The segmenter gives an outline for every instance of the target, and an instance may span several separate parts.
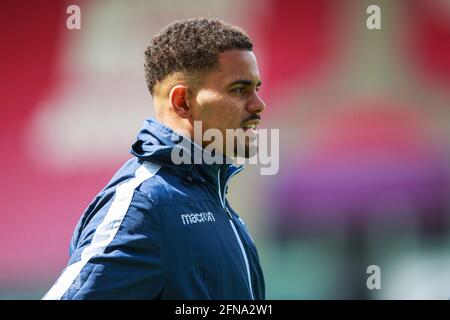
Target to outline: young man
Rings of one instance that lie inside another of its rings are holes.
[[[145,53],[146,80],[154,101],[155,114],[158,121],[151,119],[145,122],[130,152],[134,155],[118,172],[87,208],[77,225],[71,243],[71,257],[67,267],[43,299],[265,299],[264,280],[256,248],[243,222],[229,205],[225,197],[228,181],[243,168],[228,163],[230,157],[240,156],[249,157],[254,153],[260,115],[265,106],[257,92],[261,83],[251,40],[242,30],[217,20],[193,19],[173,23],[162,30],[153,38]],[[211,128],[222,134],[223,139],[212,152],[206,151],[208,144],[195,132],[197,123],[201,124],[201,135]],[[193,159],[197,152],[224,160],[209,164]],[[180,154],[188,160],[176,165],[173,157]],[[226,129],[241,132],[227,140]]]

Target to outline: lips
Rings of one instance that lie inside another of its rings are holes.
[[[247,125],[243,125],[242,127],[244,130],[249,129],[256,129],[256,125],[254,124],[245,124]]]
[[[241,127],[244,131],[246,131],[250,129],[255,130],[257,130],[257,126],[259,125],[260,119],[251,119],[253,120],[249,120],[243,123]]]
[[[249,133],[250,135],[254,135],[254,136],[258,135],[258,129],[257,127],[260,121],[259,119],[255,119],[253,120],[247,121],[243,123],[241,127],[244,131],[245,133]]]

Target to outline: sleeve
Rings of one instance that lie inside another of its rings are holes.
[[[163,263],[161,257],[161,224],[153,204],[147,195],[137,190],[133,190],[132,194],[128,196],[128,202],[125,195],[117,192],[108,204],[103,206],[83,229],[80,235],[77,247],[75,246],[70,263],[44,298],[53,300],[94,299],[157,299],[161,297],[164,287]]]

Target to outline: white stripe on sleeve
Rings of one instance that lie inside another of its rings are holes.
[[[62,273],[53,286],[42,299],[45,300],[59,300],[67,291],[78,276],[83,268],[93,256],[103,254],[105,250],[114,238],[126,214],[131,203],[134,191],[140,184],[154,176],[160,168],[160,166],[149,162],[145,162],[135,171],[135,177],[120,185],[116,188],[115,197],[103,220],[96,229],[91,242],[82,252],[80,261],[69,265]]]

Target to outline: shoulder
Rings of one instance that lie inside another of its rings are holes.
[[[183,182],[183,177],[174,173],[163,166],[159,164],[148,161],[140,162],[136,159],[132,159],[119,170],[106,189],[106,191],[115,193],[116,198],[122,194],[129,194],[133,189],[133,201],[146,202],[151,207],[184,203],[190,203],[197,200],[205,200],[207,196],[201,186],[197,185],[186,186]]]
[[[148,162],[144,162],[142,166],[151,173],[147,179],[141,183],[137,189],[137,191],[148,198],[154,206],[169,205],[186,201],[191,202],[195,198],[198,193],[194,187],[189,187],[184,184],[181,176],[174,174],[162,166]]]

